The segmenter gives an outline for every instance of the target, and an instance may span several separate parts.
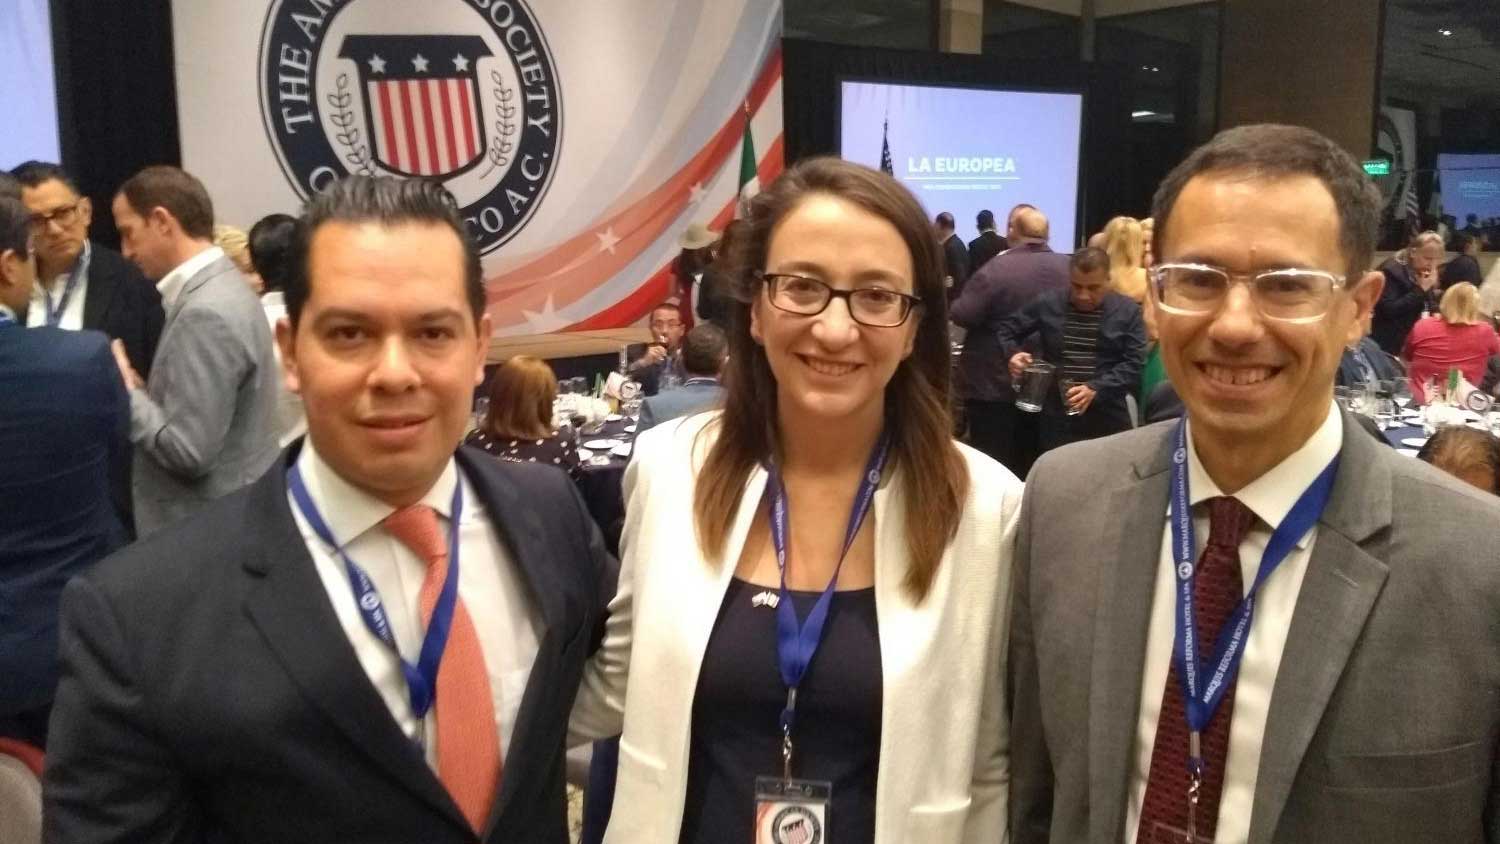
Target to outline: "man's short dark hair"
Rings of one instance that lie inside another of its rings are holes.
[[[285,290],[296,234],[299,224],[298,219],[288,214],[276,213],[263,217],[252,226],[248,234],[248,246],[252,265],[263,281],[265,291]]]
[[[486,297],[478,249],[461,216],[457,202],[440,184],[426,180],[354,175],[336,181],[308,201],[298,228],[285,281],[284,296],[290,322],[296,327],[302,309],[310,295],[310,246],[318,228],[328,223],[338,222],[351,224],[372,223],[388,227],[409,224],[425,224],[448,227],[458,239],[464,256],[464,287],[476,325],[486,311]]]
[[[956,229],[956,223],[951,213],[945,211],[936,215],[936,224],[941,227],[951,230]]]
[[[681,312],[680,306],[674,301],[668,300],[660,303],[654,306],[649,313],[653,317],[658,311],[668,310],[680,318]]]
[[[201,181],[180,168],[164,165],[155,165],[144,168],[121,185],[118,192],[137,215],[146,218],[157,206],[166,209],[177,221],[187,236],[199,240],[211,240],[213,236],[214,214],[211,198]]]
[[[22,192],[22,185],[17,179],[6,173],[0,171],[0,197],[20,200]]]
[[[1319,180],[1332,196],[1339,216],[1340,245],[1349,275],[1362,273],[1369,268],[1375,247],[1382,200],[1378,189],[1356,160],[1340,146],[1312,129],[1276,124],[1259,124],[1233,128],[1222,132],[1197,149],[1167,175],[1156,192],[1153,203],[1153,253],[1161,260],[1162,243],[1174,205],[1187,183],[1198,174],[1213,173],[1268,181],[1298,176],[1310,176]]]
[[[681,359],[684,370],[691,375],[710,376],[718,376],[728,352],[728,340],[724,331],[712,323],[701,323],[692,328],[685,336],[681,352]]]
[[[30,254],[30,213],[17,197],[0,196],[0,253],[13,250],[23,257]]]
[[[1070,259],[1070,267],[1073,271],[1081,273],[1090,273],[1108,269],[1110,264],[1108,253],[1104,250],[1096,247],[1086,247],[1074,253]]]
[[[75,194],[83,196],[74,178],[58,164],[36,160],[28,160],[14,167],[9,173],[25,188],[35,188],[46,182],[54,180],[59,181]]]
[[[995,227],[995,221],[993,211],[986,209],[978,212],[976,220],[977,228],[981,230],[991,229]]]

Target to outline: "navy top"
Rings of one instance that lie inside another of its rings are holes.
[[[683,844],[721,844],[726,841],[749,841],[753,835],[756,777],[782,775],[779,715],[788,695],[778,669],[776,610],[767,604],[755,605],[757,596],[777,590],[732,579],[704,655],[694,705],[686,800],[680,840]],[[793,774],[794,778],[829,781],[834,785],[825,840],[849,842],[872,841],[882,713],[882,672],[874,588],[835,592],[823,639],[799,691]],[[805,619],[819,593],[792,592],[799,620]]]

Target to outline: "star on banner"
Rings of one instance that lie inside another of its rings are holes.
[[[377,54],[372,56],[369,60],[368,64],[372,73],[379,74],[385,73],[386,67],[386,61]]]
[[[470,60],[466,57],[460,54],[454,57],[452,61],[456,72],[466,72],[469,68]]]
[[[690,187],[690,204],[695,204],[699,202],[703,199],[707,192],[703,187],[701,182],[695,182]]]
[[[607,252],[614,255],[617,245],[621,239],[615,235],[612,228],[608,228],[603,232],[596,233],[596,236],[599,240],[599,247],[601,252]]]
[[[424,73],[428,71],[428,60],[419,53],[412,60],[416,72]]]
[[[549,333],[562,330],[571,324],[570,320],[562,316],[555,311],[553,296],[549,294],[540,313],[522,309],[521,313],[532,333]]]

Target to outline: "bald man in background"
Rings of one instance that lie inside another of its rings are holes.
[[[967,330],[958,373],[958,391],[964,399],[970,444],[1006,465],[1023,479],[1037,453],[1036,415],[1016,411],[1014,393],[997,333],[1001,323],[1034,299],[1051,291],[1066,291],[1069,286],[1069,256],[1054,253],[1047,244],[1049,225],[1045,213],[1025,204],[1011,211],[1007,237],[1011,248],[990,260],[971,277],[951,309],[951,321]]]

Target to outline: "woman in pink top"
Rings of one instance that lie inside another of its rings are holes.
[[[1479,312],[1477,290],[1472,284],[1465,282],[1454,285],[1443,295],[1439,307],[1439,316],[1422,319],[1413,327],[1404,344],[1402,358],[1407,362],[1412,391],[1417,400],[1424,403],[1429,399],[1423,394],[1422,384],[1429,380],[1440,385],[1445,381],[1449,368],[1457,367],[1469,382],[1478,385],[1482,379],[1488,358],[1500,353],[1500,337]]]

